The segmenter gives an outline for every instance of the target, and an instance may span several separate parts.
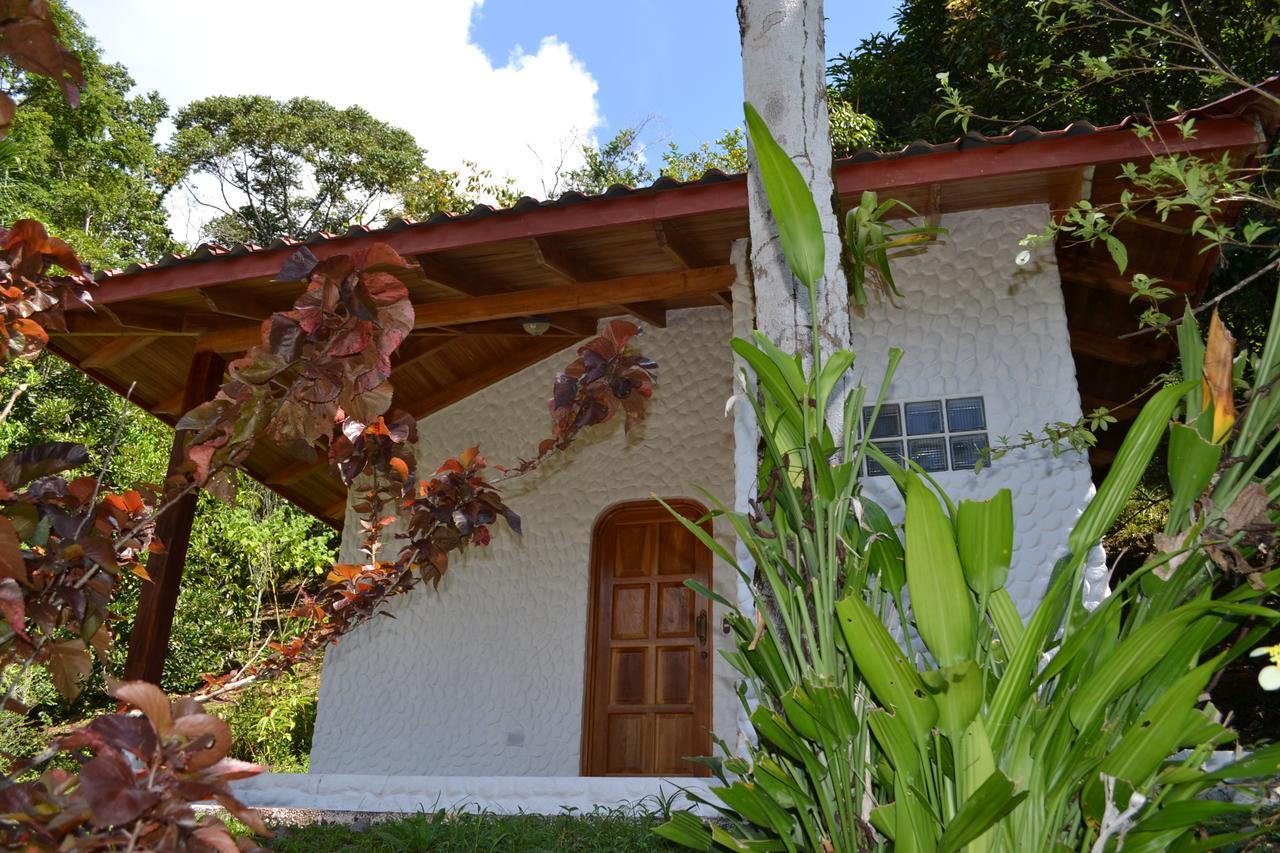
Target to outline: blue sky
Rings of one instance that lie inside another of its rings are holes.
[[[735,0],[631,0],[622,4],[585,0],[487,0],[472,19],[472,38],[496,64],[503,62],[516,44],[533,50],[545,36],[553,36],[565,43],[599,83],[598,99],[606,124],[599,135],[604,138],[653,114],[644,136],[652,143],[674,140],[684,149],[718,137],[726,128],[741,124],[741,71]],[[892,15],[898,5],[890,0],[828,0],[826,35],[829,56],[852,50],[864,36],[893,29]]]
[[[669,140],[688,150],[741,123],[741,62],[734,0],[370,0],[353,16],[349,0],[219,0],[217,15],[195,0],[70,0],[110,59],[125,64],[142,90],[158,90],[174,110],[206,96],[260,94],[282,99],[305,95],[343,107],[359,104],[376,117],[414,133],[432,166],[469,171],[468,162],[510,179],[526,194],[545,198],[554,191],[556,169],[578,166],[582,144],[607,141],[620,129],[652,116],[641,137],[654,167]],[[891,29],[894,0],[827,0],[827,45],[832,54],[852,50],[867,34]],[[171,224],[181,238],[192,241],[209,215],[200,185],[169,197]]]

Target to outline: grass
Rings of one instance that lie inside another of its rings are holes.
[[[681,850],[653,834],[651,829],[663,820],[662,816],[629,810],[600,810],[585,814],[566,812],[556,816],[520,815],[498,815],[487,813],[426,813],[375,823],[364,830],[331,823],[280,829],[270,845],[272,850],[300,853],[316,851],[375,851],[379,853],[398,853],[402,851],[468,851],[616,851],[620,853],[640,853]]]

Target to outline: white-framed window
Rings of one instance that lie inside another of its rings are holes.
[[[883,404],[871,433],[872,443],[887,456],[897,462],[909,457],[928,472],[971,470],[988,446],[988,439],[984,400],[981,396],[964,397]],[[866,475],[879,476],[887,473],[882,466],[869,458],[866,463]],[[863,412],[862,429],[870,422],[874,406],[866,406]]]

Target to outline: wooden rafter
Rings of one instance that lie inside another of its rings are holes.
[[[262,322],[273,312],[271,307],[257,300],[224,289],[210,288],[202,288],[199,292],[212,312]]]
[[[435,254],[424,254],[414,257],[427,280],[464,296],[490,295],[510,291],[512,288],[485,276],[480,276],[459,270],[452,262]]]
[[[695,261],[696,254],[675,226],[670,223],[662,221],[656,221],[654,227],[656,240],[664,253],[682,269],[691,269],[702,265]]]
[[[569,257],[557,244],[547,238],[530,238],[529,242],[533,251],[534,260],[540,266],[560,276],[570,284],[579,284],[597,278],[578,261]],[[618,302],[616,307],[623,313],[629,313],[657,327],[666,327],[666,312],[661,306],[640,301]]]
[[[273,486],[287,485],[314,473],[325,471],[329,468],[328,460],[322,457],[308,461],[299,460],[276,470],[267,477],[266,484]]]
[[[397,401],[395,405],[409,412],[413,417],[420,419],[468,397],[482,389],[571,346],[572,342],[560,339],[533,338],[530,343],[506,359],[492,363],[429,394],[410,401]],[[547,379],[549,389],[553,376]]]
[[[1161,360],[1167,356],[1167,348],[1164,344],[1148,342],[1123,340],[1103,334],[1076,329],[1070,331],[1070,341],[1073,352],[1101,359],[1112,363],[1133,365],[1146,364]]]
[[[708,295],[727,289],[734,281],[735,271],[731,264],[681,272],[629,276],[601,281],[535,289],[512,293],[435,303],[415,305],[415,326],[419,328],[453,326],[482,321],[605,307],[622,303],[644,300],[652,301],[695,295]]]
[[[156,341],[156,336],[141,336],[137,337],[123,337],[117,338],[103,345],[80,361],[80,367],[88,369],[97,369],[108,368],[146,348]]]

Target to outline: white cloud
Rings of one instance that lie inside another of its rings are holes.
[[[552,172],[574,137],[590,138],[602,121],[596,96],[597,82],[565,43],[547,37],[532,54],[514,46],[503,64],[494,64],[470,38],[471,23],[483,0],[226,0],[215,4],[188,0],[72,0],[110,59],[125,64],[143,90],[157,89],[175,109],[192,100],[209,95],[264,94],[279,98],[307,95],[344,107],[358,103],[378,118],[412,131],[436,167],[458,168],[466,160],[513,178],[524,192],[539,196],[552,182]],[[181,237],[185,224],[175,221]]]

